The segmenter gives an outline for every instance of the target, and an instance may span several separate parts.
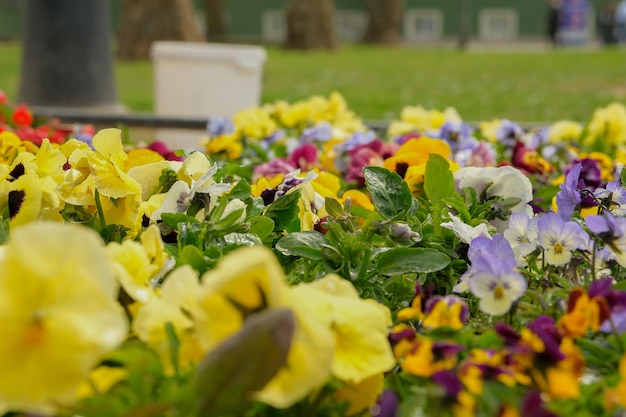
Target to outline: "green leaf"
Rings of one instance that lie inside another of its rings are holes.
[[[251,187],[245,179],[241,179],[235,184],[231,190],[227,195],[229,201],[237,198],[238,199],[245,201],[251,197]]]
[[[247,233],[228,233],[223,237],[225,242],[230,245],[243,246],[256,246],[254,245],[261,246],[263,241],[257,236],[253,234]]]
[[[193,267],[197,271],[202,274],[207,270],[208,266],[208,262],[205,258],[202,252],[198,248],[194,246],[190,245],[183,247],[179,254],[179,261],[183,264],[187,264]]]
[[[169,348],[169,358],[171,362],[176,374],[178,374],[179,370],[179,360],[180,342],[177,335],[173,325],[170,321],[165,324],[165,330],[168,342]]]
[[[269,236],[273,231],[275,227],[275,224],[273,220],[267,217],[263,216],[254,216],[249,221],[249,227],[248,232],[257,236],[262,240]]]
[[[275,224],[274,231],[281,231],[290,227],[298,217],[299,211],[298,203],[301,196],[301,191],[299,189],[286,194],[279,198],[267,207],[264,215],[273,220]]]
[[[9,219],[7,218],[0,217],[0,245],[3,245],[7,243],[9,239],[10,232],[9,225]]]
[[[253,393],[263,388],[286,363],[295,329],[295,318],[291,310],[285,308],[268,310],[248,316],[241,330],[221,343],[218,347],[205,356],[197,369],[194,390],[198,405],[197,416],[241,415],[250,407]]]
[[[440,155],[436,154],[431,154],[426,165],[424,179],[424,191],[431,205],[432,211],[433,224],[437,234],[441,234],[441,229],[442,211],[445,204],[445,199],[457,194],[454,178],[450,168],[448,160]]]
[[[380,215],[387,219],[394,217],[401,213],[410,210],[412,203],[412,196],[407,183],[396,173],[382,167],[370,166],[363,168],[363,171],[367,188],[372,198],[373,203]]]
[[[291,233],[281,238],[276,244],[276,249],[285,255],[298,256],[314,260],[323,260],[322,251],[323,246],[330,246],[330,241],[322,234],[316,231],[304,231]]]
[[[199,223],[199,221],[194,217],[189,216],[183,213],[162,213],[161,218],[164,224],[175,230],[179,231],[179,223]]]
[[[450,258],[446,255],[436,250],[427,248],[396,248],[383,252],[377,256],[377,262],[376,269],[381,275],[390,276],[395,276],[407,273],[426,273],[435,272],[444,269],[450,262]]]
[[[424,177],[424,190],[432,205],[442,202],[443,198],[447,198],[456,193],[456,188],[453,175],[450,170],[450,166],[448,160],[442,156],[437,154],[431,154],[426,165]]]
[[[329,196],[325,197],[325,206],[327,213],[331,216],[337,218],[342,218],[345,214],[341,203],[334,198]]]

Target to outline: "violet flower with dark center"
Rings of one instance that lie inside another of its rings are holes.
[[[503,119],[496,131],[496,137],[498,141],[511,148],[515,145],[516,141],[521,139],[524,133],[524,130],[518,124],[507,119]]]
[[[581,173],[579,178],[584,181],[585,186],[591,191],[593,191],[602,185],[601,169],[597,160],[589,158],[586,158],[579,161],[582,165]]]
[[[438,137],[445,140],[449,145],[453,153],[465,150],[473,150],[477,148],[479,142],[472,136],[473,130],[469,124],[462,122],[446,121],[441,128]]]

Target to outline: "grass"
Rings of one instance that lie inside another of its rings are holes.
[[[326,95],[336,90],[344,95],[350,108],[365,120],[388,120],[398,116],[403,106],[414,105],[442,109],[448,106],[454,106],[464,119],[472,121],[505,118],[519,121],[588,120],[595,108],[619,101],[626,104],[626,49],[545,51],[541,48],[535,51],[487,51],[473,50],[461,52],[452,49],[388,48],[357,46],[344,46],[336,52],[295,52],[269,47],[263,78],[262,100],[269,103],[282,98],[290,102],[310,97],[315,94]],[[150,61],[116,62],[115,71],[120,101],[133,111],[152,112],[152,67]],[[0,86],[12,99],[17,97],[20,62],[20,46],[16,43],[0,43]]]

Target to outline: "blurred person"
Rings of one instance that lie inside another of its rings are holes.
[[[561,17],[562,0],[548,0],[548,6],[549,6],[547,18],[547,31],[548,39],[552,47],[556,48],[559,44],[559,34],[558,34]]]
[[[622,43],[626,42],[626,0],[620,1],[615,10],[614,21],[615,19],[615,35],[618,42]]]
[[[616,36],[616,3],[603,3],[598,10],[598,26],[602,43],[606,46],[611,46],[616,45],[618,40]]]

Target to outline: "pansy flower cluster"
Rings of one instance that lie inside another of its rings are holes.
[[[385,132],[370,130],[349,108],[339,93],[293,103],[279,102],[244,110],[231,118],[212,118],[199,150],[173,152],[161,143],[134,145],[117,129],[70,133],[62,139],[48,130],[36,141],[19,126],[34,125],[23,107],[5,116],[0,138],[0,348],[4,362],[0,380],[0,413],[61,416],[140,415],[406,416],[411,415],[492,416],[615,415],[625,412],[626,350],[626,174],[622,169],[626,139],[626,109],[618,103],[596,111],[587,123],[564,121],[526,129],[512,120],[496,119],[471,126],[452,108],[441,111],[407,106]]]

